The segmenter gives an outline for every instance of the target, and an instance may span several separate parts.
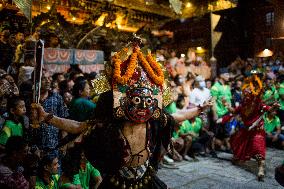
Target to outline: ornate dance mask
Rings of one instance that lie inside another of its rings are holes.
[[[156,119],[160,118],[163,101],[163,94],[164,74],[159,64],[155,61],[150,53],[145,57],[144,56],[137,44],[134,43],[133,47],[130,47],[131,51],[127,57],[122,59],[123,53],[128,53],[130,49],[126,48],[119,52],[114,55],[112,59],[114,66],[112,85],[113,89],[114,103],[114,116],[119,119],[125,119],[140,123],[148,121],[151,118]]]

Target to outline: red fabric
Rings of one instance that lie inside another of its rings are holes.
[[[268,106],[264,105],[259,97],[257,97],[254,99],[245,100],[235,111],[240,114],[245,127],[241,129],[232,136],[230,140],[231,146],[235,159],[244,161],[256,156],[256,155],[261,156],[262,159],[265,159],[266,145],[265,138],[264,123],[262,119],[256,127],[249,131],[248,128],[263,114],[262,110],[268,110],[269,108]]]
[[[266,148],[265,135],[265,131],[262,129],[258,130],[254,129],[250,131],[246,129],[240,129],[239,131],[232,136],[230,141],[232,150],[234,155],[234,158],[238,160],[242,160],[244,161],[256,156],[257,155],[261,156],[262,159],[265,159]],[[261,126],[264,123],[260,123]]]
[[[229,114],[222,117],[222,124],[225,124],[230,121],[233,116],[232,114]]]

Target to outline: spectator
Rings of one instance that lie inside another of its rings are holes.
[[[27,155],[28,151],[28,146],[27,144],[22,137],[17,136],[13,136],[8,139],[5,148],[6,155],[0,160],[2,160],[0,164],[0,188],[15,189],[29,189],[29,184],[28,182],[23,175],[22,171],[23,172],[21,167]]]
[[[210,90],[212,86],[212,81],[210,80],[206,80],[206,88]]]
[[[279,111],[279,116],[281,123],[282,126],[284,126],[284,75],[283,75],[279,78],[281,78],[280,82],[279,91],[279,102],[280,106]]]
[[[220,74],[217,82],[212,86],[211,90],[211,94],[213,98],[214,105],[213,106],[214,119],[216,120],[223,117],[224,115],[228,114],[231,107],[231,102],[232,96],[230,86],[228,85],[229,79],[229,74],[227,69],[225,68],[224,68],[220,70]],[[219,146],[221,146],[222,150],[230,151],[230,146],[229,139],[230,135],[226,132],[225,125],[223,124],[217,123],[219,124],[216,124],[214,129],[214,133],[216,137],[216,142],[217,142]]]
[[[21,136],[21,138],[24,134],[23,121],[23,116],[24,116],[26,112],[25,103],[20,97],[13,97],[8,100],[7,108],[9,113],[9,118],[5,121],[4,126],[1,132],[0,133],[0,143],[1,145],[5,145],[8,139],[12,136]]]
[[[170,64],[171,68],[175,68],[176,65],[178,61],[178,58],[176,56],[176,52],[174,51],[172,51],[170,55],[171,55],[171,58],[168,60]]]
[[[242,98],[241,99],[242,93],[242,88],[241,90],[242,86],[242,82],[241,80],[237,80],[235,86],[233,90],[233,97],[232,102],[233,100],[233,105],[234,107],[238,107],[240,105]]]
[[[63,74],[64,73],[55,73],[54,75],[53,73],[52,79],[53,81],[57,81],[59,83],[65,80],[65,78]]]
[[[2,74],[0,77],[0,114],[2,115],[7,112],[7,98],[8,98],[14,95],[19,95],[19,92],[18,88],[15,83],[14,80],[11,76],[6,74]]]
[[[73,96],[71,95],[72,94],[66,91],[63,95],[63,97],[64,103],[66,107],[69,107],[71,102],[73,98]]]
[[[52,48],[60,48],[60,45],[58,36],[54,33],[50,33],[48,37],[48,42],[47,47]]]
[[[10,34],[9,30],[5,30],[0,33],[0,69],[7,71],[8,67],[12,64],[13,60],[14,52],[13,48],[10,44],[9,42]]]
[[[187,131],[192,137],[192,148],[193,152],[197,152],[196,151],[202,154],[203,155],[205,154],[205,150],[207,147],[210,139],[210,135],[204,133],[201,137],[200,134],[203,129],[202,130],[203,126],[202,120],[198,117],[196,117],[189,120],[189,124],[190,123],[187,129]]]
[[[59,91],[60,95],[64,96],[62,95],[66,92],[67,92],[71,93],[73,88],[74,84],[73,80],[64,80],[60,82],[58,86],[59,86]]]
[[[211,95],[210,92],[210,90],[206,88],[206,84],[204,78],[201,76],[197,76],[195,79],[194,86],[195,86],[193,90],[190,94],[189,101],[190,103],[195,105],[196,106],[202,105],[207,101],[208,101]]]
[[[48,112],[63,118],[68,117],[68,112],[65,106],[64,105],[63,98],[57,93],[55,93],[51,91],[50,80],[45,76],[42,77],[41,88],[41,96],[40,100],[46,112]],[[56,148],[58,144],[59,138],[59,130],[51,125],[47,123],[42,123],[40,127],[37,140],[39,144],[39,148],[42,150],[47,151],[53,151],[58,154],[58,150]]]
[[[262,100],[263,98],[264,103],[268,105],[272,105],[274,102],[278,100],[279,96],[273,81],[270,77],[267,77],[265,80],[265,90]]]
[[[97,189],[102,181],[102,178],[99,171],[90,164],[86,158],[84,152],[81,152],[81,156],[79,173],[78,174],[80,179],[80,183],[81,185],[83,189],[89,189],[91,181],[95,182],[94,183],[94,187],[91,187]],[[75,184],[79,184],[79,183],[75,183]]]
[[[57,154],[50,153],[50,154],[45,155],[40,162],[38,173],[38,175],[36,178],[36,184],[35,189],[55,189],[59,188],[59,174],[58,176],[59,162],[57,156]]]
[[[80,148],[77,147],[79,146],[74,146],[68,150],[62,161],[62,168],[63,172],[60,178],[61,185],[60,188],[63,189],[82,189],[79,175],[76,173],[78,173],[80,168],[81,152]]]
[[[265,113],[263,117],[264,121],[264,125],[265,129],[267,142],[270,143],[274,144],[277,142],[279,142],[282,148],[284,149],[284,135],[282,134],[281,133],[281,127],[280,120],[278,116],[276,116],[276,112],[274,110],[273,112],[269,112]]]
[[[73,100],[71,101],[70,108],[70,118],[75,120],[78,121],[84,121],[90,119],[97,105],[88,99],[90,96],[90,87],[87,81],[88,80],[83,79],[85,80],[80,80],[76,82],[73,88]]]

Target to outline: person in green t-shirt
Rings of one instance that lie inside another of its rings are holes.
[[[205,155],[206,152],[205,151],[208,146],[210,141],[212,142],[213,132],[211,135],[209,131],[204,130],[203,125],[202,119],[198,118],[200,117],[196,117],[192,119],[191,118],[190,123],[189,132],[191,132],[195,135],[193,135],[193,140],[192,147],[195,152],[197,152],[202,155]],[[212,154],[210,154],[214,157],[217,157]],[[206,132],[201,132],[204,131]],[[213,149],[214,151],[214,148]]]
[[[278,92],[279,96],[279,102],[280,106],[279,111],[279,116],[281,123],[282,126],[284,126],[284,82],[283,80],[280,84]]]
[[[186,160],[189,161],[190,159],[191,158],[187,156],[188,152],[191,147],[192,142],[192,138],[190,135],[190,133],[187,133],[187,128],[188,128],[190,123],[189,123],[188,120],[184,121],[180,124],[175,125],[174,130],[172,135],[172,139],[171,139],[173,143],[175,152],[174,151],[173,159],[176,161]],[[174,102],[173,102],[165,108],[168,113],[173,114],[171,113],[176,113],[177,111],[176,103]]]
[[[81,148],[76,145],[75,146],[68,149],[65,155],[62,160],[62,174],[60,178],[60,189],[82,189],[81,183],[79,177],[79,175],[76,179],[76,183],[74,183],[74,175],[76,175],[79,171],[80,167],[81,155]]]
[[[271,142],[274,144],[279,141],[281,144],[282,148],[284,148],[284,135],[282,134],[281,133],[281,127],[280,120],[278,116],[276,116],[276,112],[274,111],[272,112],[266,112],[263,117],[264,122],[264,126],[266,134],[266,139],[268,143],[272,143]]]
[[[277,91],[272,79],[268,77],[267,79],[266,77],[265,84],[265,91],[263,96],[262,99],[263,100],[265,104],[270,105],[271,105],[280,98],[279,97],[278,91]]]
[[[214,106],[213,110],[215,111],[214,113],[216,114],[215,117],[219,118],[223,116],[229,112],[229,110],[227,106],[228,104],[230,107],[232,98],[231,90],[230,86],[226,83],[229,81],[229,72],[228,74],[225,70],[224,73],[222,72],[219,77],[219,80],[212,86],[211,91],[210,91],[214,101]]]
[[[59,165],[59,161],[56,154],[52,153],[45,155],[41,160],[40,162],[38,175],[36,178],[36,182],[35,189],[59,189],[59,177],[58,173]]]
[[[84,153],[82,151],[81,156],[80,166],[79,173],[76,175],[74,175],[73,184],[79,184],[79,182],[83,189],[89,189],[90,187],[90,182],[93,181],[94,183],[94,188],[97,189],[102,181],[102,178],[99,171],[90,164],[87,160]],[[78,179],[79,177],[79,181]]]
[[[26,113],[26,109],[24,100],[23,100],[19,97],[10,97],[12,98],[8,99],[7,108],[9,112],[9,116],[7,120],[5,121],[4,126],[1,131],[0,134],[0,144],[4,146],[6,143],[9,137],[14,136],[23,136],[23,127],[21,122],[23,121],[23,117]]]
[[[232,111],[231,104],[232,97],[231,90],[230,86],[228,84],[229,80],[229,76],[228,69],[224,68],[223,68],[221,69],[220,70],[220,74],[218,78],[218,81],[212,86],[211,91],[210,91],[213,98],[212,101],[213,99],[214,104],[212,110],[213,110],[213,114],[214,120],[219,120],[217,119],[221,118],[227,114],[231,111]],[[215,124],[213,131],[215,135],[216,139],[216,143],[220,145],[223,150],[230,151],[230,145],[229,140],[230,134],[226,131],[225,126],[225,124],[222,124],[218,123],[220,124]]]

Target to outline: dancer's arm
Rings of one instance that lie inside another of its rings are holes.
[[[172,114],[171,113],[172,117],[176,120],[174,121],[180,122],[184,122],[182,121],[188,120],[197,116],[201,113],[201,109],[196,107],[191,109],[186,110],[182,110]]]
[[[45,112],[43,108],[40,104],[32,104],[32,111],[37,111],[38,116],[37,120],[40,122],[43,122],[48,119],[48,123],[58,128],[59,129],[66,131],[69,133],[75,134],[79,134],[80,133],[86,129],[88,125],[86,122],[80,122],[68,119],[62,118],[56,117],[58,116],[53,116],[49,118],[48,118],[49,114],[50,113]]]

